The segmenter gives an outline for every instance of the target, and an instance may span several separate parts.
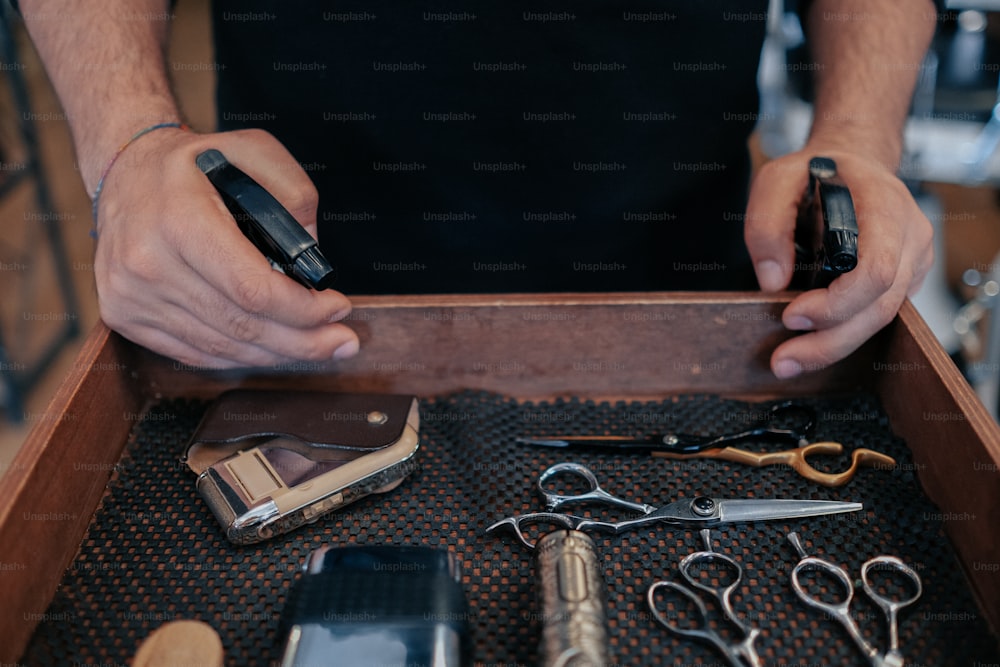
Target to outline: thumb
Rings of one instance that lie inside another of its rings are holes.
[[[795,258],[794,233],[799,202],[808,184],[807,161],[797,153],[770,161],[760,168],[752,182],[744,224],[744,239],[753,263],[756,276],[762,290],[770,292],[786,289],[793,275]]]

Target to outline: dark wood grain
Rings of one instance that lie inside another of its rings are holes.
[[[886,356],[872,368],[879,395],[890,417],[894,430],[905,439],[912,452],[917,475],[926,493],[940,510],[941,516],[928,519],[941,519],[960,556],[966,572],[995,633],[1000,626],[1000,435],[997,425],[911,304],[906,303],[892,330]]]
[[[603,396],[656,396],[686,391],[765,394],[797,394],[853,388],[867,381],[872,360],[880,354],[876,341],[843,363],[792,382],[776,380],[768,368],[769,355],[777,344],[792,335],[781,326],[780,314],[789,297],[742,293],[720,294],[676,293],[668,294],[601,294],[383,297],[357,298],[349,323],[361,337],[362,351],[356,358],[344,362],[302,363],[245,375],[199,372],[140,351],[146,391],[162,395],[213,395],[230,386],[292,386],[338,390],[402,392],[426,396],[467,389],[482,389],[528,398],[562,395]]]

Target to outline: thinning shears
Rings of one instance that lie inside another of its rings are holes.
[[[862,503],[833,501],[778,499],[739,499],[731,500],[700,496],[670,503],[661,507],[630,501],[612,494],[602,489],[594,473],[584,465],[572,462],[554,464],[540,475],[537,486],[545,501],[547,511],[517,515],[505,518],[488,527],[486,533],[508,528],[524,546],[534,548],[533,541],[524,533],[524,529],[539,525],[593,532],[619,534],[626,531],[662,523],[680,526],[707,526],[721,524],[799,518],[863,510]],[[566,506],[587,504],[597,504],[639,512],[640,517],[619,521],[606,521],[558,512]],[[588,490],[582,493],[560,494],[551,490],[550,481],[559,476],[568,476],[584,480]]]
[[[729,461],[757,467],[773,465],[787,465],[808,480],[830,487],[838,487],[848,483],[860,467],[893,468],[897,463],[891,456],[866,448],[856,448],[851,453],[851,465],[844,471],[833,473],[818,469],[809,462],[809,457],[842,454],[843,444],[835,442],[809,442],[816,420],[816,413],[810,406],[793,401],[785,401],[755,415],[753,422],[742,430],[717,436],[707,437],[675,433],[659,434],[641,437],[621,436],[554,436],[550,438],[518,438],[518,443],[539,446],[570,448],[580,447],[624,451],[640,450],[650,452],[655,456],[675,460],[712,459]],[[777,452],[755,452],[734,447],[729,445],[746,440],[778,441],[794,444],[793,449]]]
[[[672,633],[705,642],[713,646],[724,655],[732,667],[761,667],[762,663],[754,644],[761,631],[736,616],[730,597],[742,580],[742,568],[735,560],[724,554],[712,551],[710,529],[704,529],[699,532],[705,545],[704,550],[691,553],[680,562],[678,569],[688,585],[670,581],[658,581],[653,583],[647,591],[647,602],[654,619]],[[692,588],[706,592],[717,600],[728,620],[739,629],[743,639],[738,642],[728,642],[709,625],[708,611],[705,604]],[[677,593],[695,605],[698,618],[690,625],[682,624],[679,614],[672,615],[663,610],[660,599],[667,590]],[[713,565],[719,565],[730,573],[721,577],[709,578],[703,575]]]
[[[867,595],[886,615],[889,632],[889,650],[883,655],[865,639],[850,610],[855,588],[852,578],[845,569],[829,561],[807,554],[797,534],[791,531],[787,537],[801,557],[791,573],[792,588],[804,603],[823,612],[826,618],[832,618],[840,622],[873,667],[902,667],[904,659],[899,647],[898,630],[898,611],[914,603],[922,595],[922,582],[916,571],[896,556],[876,556],[866,561],[861,568],[861,584]],[[828,602],[812,594],[802,582],[802,574],[810,570],[819,571],[830,575],[839,581],[844,592],[844,598],[839,602]],[[874,570],[889,570],[902,574],[910,583],[909,595],[903,594],[897,598],[884,595],[873,585],[870,573]]]

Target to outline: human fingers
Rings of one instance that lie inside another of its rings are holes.
[[[760,287],[765,291],[778,291],[786,288],[791,280],[795,263],[794,233],[799,202],[804,192],[808,181],[806,157],[800,154],[793,155],[771,161],[760,168],[754,178],[749,196],[744,225],[744,239],[749,252]]]
[[[95,266],[102,316],[109,325],[140,344],[157,345],[170,339],[184,341],[221,365],[234,361],[257,364],[271,359],[330,357],[340,347],[343,355],[357,349],[357,339],[348,328],[330,323],[349,313],[350,304],[343,295],[333,292],[314,293],[271,269],[268,262],[239,231],[232,218],[193,161],[197,152],[219,143],[211,137],[183,134],[143,145],[145,155],[136,155],[136,169],[116,173],[105,195]],[[200,323],[222,336],[223,341],[192,333]],[[161,335],[155,335],[141,321],[157,321]],[[261,347],[272,356],[260,356]]]
[[[224,154],[229,162],[247,174],[278,200],[313,237],[317,239],[317,226],[318,192],[305,170],[289,151],[269,133],[258,129],[247,129],[211,135],[210,145]]]

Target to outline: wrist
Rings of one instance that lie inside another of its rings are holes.
[[[876,164],[893,174],[898,171],[902,152],[902,137],[889,130],[873,131],[872,127],[857,127],[849,124],[831,123],[827,122],[813,128],[803,150],[819,154],[825,152],[834,154],[839,153],[855,156]]]
[[[178,122],[155,123],[140,130],[134,134],[116,150],[101,173],[99,177],[92,196],[92,217],[96,233],[100,203],[100,199],[107,178],[112,170],[117,166],[125,152],[129,150],[135,142],[142,140],[147,135],[159,132],[166,134],[172,131],[187,132],[191,129],[185,124]],[[129,165],[121,165],[119,169],[125,169]]]
[[[136,135],[144,130],[160,124],[173,123],[179,126],[183,123],[175,107],[165,106],[160,109],[152,109],[147,112],[123,114],[115,118],[113,122],[84,128],[73,127],[78,161],[78,168],[88,196],[93,199],[102,176],[113,161],[125,163],[129,162],[128,154],[132,149],[124,147],[137,141],[146,141],[150,138],[140,138]],[[180,130],[165,128],[163,132]]]

